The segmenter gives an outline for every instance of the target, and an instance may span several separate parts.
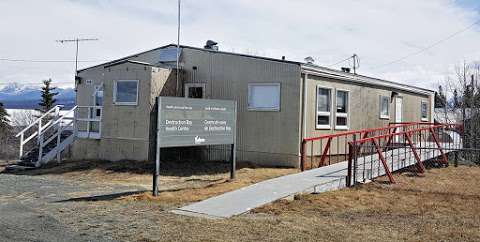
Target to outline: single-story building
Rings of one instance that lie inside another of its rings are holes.
[[[392,122],[433,122],[434,91],[413,86],[322,67],[311,63],[305,63],[220,51],[214,45],[203,48],[180,45],[180,62],[177,79],[176,61],[177,45],[170,44],[110,62],[79,70],[76,77],[78,133],[72,151],[73,159],[133,160],[150,160],[155,151],[155,101],[157,96],[174,96],[181,97],[236,100],[238,105],[237,142],[237,159],[266,165],[285,166],[298,166],[302,138],[353,130],[385,126]]]

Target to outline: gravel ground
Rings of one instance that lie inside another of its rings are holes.
[[[65,183],[55,179],[49,179],[42,177],[23,176],[6,174],[0,174],[0,212],[1,216],[0,225],[0,241],[113,241],[112,237],[107,236],[103,234],[95,234],[90,231],[87,233],[82,231],[74,224],[67,224],[59,219],[61,214],[64,209],[68,209],[72,204],[63,202],[79,195],[90,197],[105,194],[112,194],[112,192],[122,193],[136,191],[140,190],[136,187],[112,186],[99,187],[98,185],[85,183],[77,184],[71,182]],[[69,219],[74,222],[76,217],[73,213]]]

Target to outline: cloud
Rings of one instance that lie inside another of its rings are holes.
[[[200,1],[182,0],[182,44],[202,46],[208,38],[218,41],[222,50],[252,53],[277,58],[285,55],[287,59],[300,61],[307,56],[314,56],[317,64],[328,66],[355,53],[361,57],[360,73],[401,82],[432,88],[451,70],[452,66],[464,60],[478,60],[480,56],[477,43],[480,38],[480,27],[476,26],[429,50],[393,65],[384,66],[384,64],[419,50],[470,25],[480,17],[469,1],[439,0],[420,1],[416,0],[393,1],[373,0],[356,1],[352,0],[321,1],[307,0],[290,1],[284,0],[247,0],[229,1],[207,0]],[[14,1],[0,1],[0,40],[0,58],[73,60],[75,51],[74,44],[58,44],[55,39],[82,37],[97,37],[100,41],[80,43],[80,60],[97,60],[114,59],[176,41],[176,0],[155,1],[141,0],[134,1],[120,0],[88,0]],[[0,62],[0,83],[13,82],[33,83],[49,77],[61,85],[73,85],[74,63],[40,63]],[[79,67],[86,67],[97,63],[91,62],[82,62]],[[343,63],[333,67],[338,68],[349,63]]]

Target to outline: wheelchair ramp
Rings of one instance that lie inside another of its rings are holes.
[[[222,218],[227,218],[245,213],[253,209],[280,199],[289,197],[296,194],[303,193],[318,193],[336,190],[346,187],[346,182],[348,167],[348,161],[343,161],[335,164],[314,169],[299,173],[284,176],[264,181],[196,203],[171,211],[177,214],[191,216],[217,219]],[[366,182],[374,178],[385,175],[385,171],[379,160],[379,154],[372,154],[358,159],[357,169],[354,178],[357,182]],[[392,157],[386,161],[389,168],[392,172],[417,164],[417,161],[410,148],[404,147],[401,154],[399,149],[395,149],[383,152],[384,157]],[[439,152],[432,150],[426,150],[420,154],[421,161],[429,160],[440,156]],[[433,143],[427,143],[415,144],[416,147],[430,147],[436,145]],[[452,151],[444,151],[447,153]]]

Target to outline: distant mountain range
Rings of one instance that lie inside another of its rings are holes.
[[[0,89],[0,102],[2,102],[6,108],[13,109],[35,109],[39,107],[38,103],[40,102],[41,98],[41,86],[29,86],[16,83],[10,83],[1,88]],[[75,102],[75,92],[73,88],[57,88],[53,90],[59,94],[54,97],[57,99],[56,105],[57,104],[65,105],[68,109],[68,107],[73,107]]]

